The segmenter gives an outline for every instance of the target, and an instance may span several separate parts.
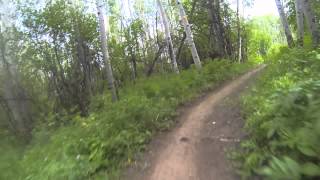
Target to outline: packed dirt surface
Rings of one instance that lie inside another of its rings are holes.
[[[157,136],[150,144],[146,153],[145,152],[137,163],[128,169],[123,179],[132,180],[228,180],[239,179],[232,168],[231,164],[228,160],[226,151],[237,146],[245,134],[242,130],[243,124],[243,120],[240,113],[239,98],[242,92],[244,92],[263,68],[262,66],[224,85],[220,88],[206,95],[188,107],[182,109],[178,117],[178,126],[169,132]]]

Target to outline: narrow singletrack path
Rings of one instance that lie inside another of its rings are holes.
[[[232,168],[231,164],[228,160],[226,150],[237,147],[237,146],[245,134],[242,129],[243,125],[243,120],[240,113],[239,97],[255,79],[256,75],[265,67],[259,67],[224,85],[220,88],[210,93],[191,105],[181,111],[181,115],[177,117],[179,125],[170,132],[160,135],[153,140],[150,145],[147,152],[143,156],[142,160],[133,167],[129,168],[126,173],[124,179],[137,180],[228,180],[239,179]]]

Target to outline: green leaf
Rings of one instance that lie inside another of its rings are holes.
[[[307,162],[309,163],[304,164],[302,167],[302,173],[309,176],[320,176],[320,166],[313,163]]]
[[[318,155],[314,150],[309,147],[305,146],[298,146],[299,151],[304,154],[311,157],[318,157]]]
[[[271,127],[271,130],[270,128],[267,134],[267,136],[269,139],[275,134],[276,130],[275,128]]]

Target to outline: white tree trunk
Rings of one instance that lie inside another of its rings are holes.
[[[200,70],[202,67],[200,59],[194,42],[192,33],[190,25],[187,19],[187,17],[185,11],[181,2],[179,1],[181,0],[176,0],[176,2],[179,8],[179,12],[181,17],[181,21],[184,27],[186,34],[187,38],[187,42],[192,54],[193,60],[195,64],[196,68]]]
[[[310,1],[308,0],[303,0],[303,4],[302,2],[304,14],[306,18],[308,26],[310,30],[312,37],[313,44],[315,47],[319,45],[320,41],[320,36],[317,22],[316,17],[311,7]]]
[[[237,29],[238,33],[237,31],[238,35],[238,62],[241,63],[242,57],[242,46],[241,48],[242,44],[241,32],[240,17],[240,10],[239,12],[240,5],[239,0],[237,0],[237,27],[238,25]]]
[[[239,42],[239,46],[238,49],[239,47],[238,53],[239,51],[238,56],[238,63],[241,63],[242,59],[242,38],[243,37],[239,36],[239,40],[238,44]]]
[[[99,25],[100,35],[101,45],[103,56],[103,60],[104,58],[107,74],[108,86],[111,92],[113,102],[118,100],[116,88],[115,86],[113,74],[110,60],[107,45],[107,38],[106,34],[105,25],[103,14],[102,7],[101,3],[99,3],[99,0],[97,0],[96,4],[97,6],[98,15]]]
[[[165,31],[165,32],[167,43],[169,47],[169,51],[172,65],[175,72],[175,73],[179,74],[179,70],[177,64],[176,58],[173,46],[173,44],[170,32],[170,28],[167,16],[164,10],[160,1],[161,0],[157,0],[157,3],[159,7]]]
[[[283,6],[280,0],[275,0],[276,5],[278,10],[281,21],[284,28],[285,33],[287,41],[289,47],[293,47],[294,45],[292,34],[286,17]]]
[[[303,47],[304,43],[304,16],[303,9],[302,0],[295,0],[296,17],[297,25],[297,44],[301,47]]]
[[[8,45],[9,39],[13,38],[8,31],[7,37],[5,37],[0,24],[0,75],[3,79],[2,83],[3,87],[2,86],[3,96],[3,100],[7,107],[9,112],[7,112],[9,116],[9,123],[12,127],[12,130],[21,138],[27,142],[31,139],[31,132],[33,124],[32,117],[31,108],[31,104],[26,91],[21,85],[17,68],[14,64],[9,62],[14,62],[11,56],[15,52],[11,52],[12,47]],[[0,20],[1,23],[1,17]]]
[[[11,112],[13,118],[14,126],[14,130],[17,134],[19,136],[25,140],[27,141],[30,140],[31,136],[32,124],[32,119],[30,111],[30,103],[25,91],[21,86],[19,86],[16,80],[16,74],[12,74],[9,69],[7,75],[7,76],[4,81],[3,85],[4,85],[3,91],[4,95],[4,99],[6,100],[6,103]]]

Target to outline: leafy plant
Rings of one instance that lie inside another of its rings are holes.
[[[318,73],[320,62],[318,58],[320,51],[311,51],[300,49],[291,49],[283,48],[277,53],[272,55],[268,63],[268,67],[254,89],[243,99],[245,112],[247,117],[246,128],[249,139],[242,143],[242,155],[237,156],[244,165],[240,171],[244,178],[250,177],[253,175],[261,175],[269,179],[315,179],[320,177],[320,102],[320,77]]]

